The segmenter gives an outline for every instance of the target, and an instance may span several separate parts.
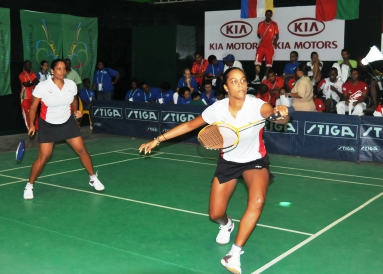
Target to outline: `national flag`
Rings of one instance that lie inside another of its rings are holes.
[[[274,11],[274,5],[273,0],[241,0],[241,18],[250,18],[261,17],[265,16],[265,12],[268,10]]]
[[[351,20],[359,18],[359,10],[360,0],[316,0],[316,19],[320,21],[329,21],[335,19]]]

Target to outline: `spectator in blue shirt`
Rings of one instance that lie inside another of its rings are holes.
[[[52,77],[52,76],[49,70],[49,66],[48,61],[44,60],[40,62],[41,71],[37,74],[37,78],[38,78],[40,82],[43,81],[44,81]]]
[[[213,89],[212,85],[210,81],[206,81],[204,84],[204,90],[201,94],[201,98],[204,103],[208,105],[212,105],[216,100]]]
[[[174,104],[174,102],[173,98],[174,92],[171,88],[170,84],[167,82],[162,82],[160,86],[160,92],[156,94],[156,102],[162,104]]]
[[[127,100],[131,102],[144,102],[144,91],[138,87],[139,84],[137,79],[133,79],[132,81],[131,79],[131,89],[127,91],[125,98],[125,100]]]
[[[290,62],[286,64],[284,69],[282,78],[284,79],[284,84],[287,91],[290,91],[288,84],[288,82],[291,78],[295,77],[295,69],[301,64],[297,61],[298,59],[298,52],[296,51],[291,51],[290,56]]]
[[[191,92],[190,88],[188,87],[181,87],[178,92],[179,94],[179,95],[178,99],[177,104],[183,105],[188,104],[192,101]]]
[[[178,82],[176,92],[177,92],[183,87],[188,87],[192,93],[193,92],[195,91],[198,92],[198,85],[194,77],[191,76],[191,72],[188,68],[184,70],[184,72],[183,77],[180,78]]]
[[[91,84],[90,80],[89,78],[85,78],[82,82],[83,83],[83,87],[80,92],[79,95],[83,105],[83,109],[88,110],[90,110],[92,101],[95,100],[95,95],[94,91],[90,88]]]
[[[222,77],[224,70],[224,65],[222,61],[218,61],[215,55],[209,55],[208,60],[209,64],[205,72],[205,80],[207,81],[211,81],[212,85],[217,88],[222,88]]]
[[[147,83],[143,82],[142,84],[141,82],[141,87],[144,92],[144,102],[149,103],[155,103],[155,102],[157,95],[160,91],[158,88],[149,87]]]
[[[102,61],[98,61],[97,65],[97,69],[94,74],[93,83],[93,90],[95,90],[97,94],[97,100],[102,100],[109,101],[113,99],[114,89],[114,85],[118,82],[120,75],[118,72],[110,68],[105,67],[103,62]],[[114,81],[113,82],[113,77],[115,77]]]

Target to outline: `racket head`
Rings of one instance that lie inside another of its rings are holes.
[[[19,143],[19,144],[16,151],[16,162],[19,163],[22,161],[24,155],[25,149],[25,144],[24,140],[21,140]]]
[[[199,133],[197,138],[201,145],[208,149],[215,150],[226,149],[234,146],[238,144],[240,137],[238,130],[234,127],[228,124],[224,123],[214,123],[203,128]]]

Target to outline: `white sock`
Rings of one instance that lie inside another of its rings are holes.
[[[232,226],[232,222],[231,218],[228,217],[228,221],[226,225],[223,226],[228,227]]]
[[[26,186],[26,188],[31,189],[33,189],[33,184],[32,184],[28,182]]]
[[[240,253],[242,249],[242,247],[238,246],[234,244],[233,243],[231,250],[231,251],[235,252]]]
[[[255,77],[255,80],[259,80],[259,76],[257,74]]]
[[[97,176],[96,174],[88,176],[90,177],[90,181],[94,181],[94,179],[98,177]]]

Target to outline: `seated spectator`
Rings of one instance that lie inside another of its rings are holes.
[[[364,82],[359,80],[359,73],[358,69],[353,68],[351,71],[351,80],[343,84],[342,88],[343,94],[342,102],[341,100],[336,106],[337,112],[339,114],[345,114],[345,112],[349,112],[349,115],[356,115],[361,116],[364,114],[363,112],[366,108],[365,100],[367,96],[368,92],[368,85]]]
[[[201,88],[203,84],[204,76],[205,72],[209,64],[209,62],[205,59],[203,59],[202,54],[198,52],[197,51],[194,55],[195,59],[195,63],[194,61],[192,67],[191,71],[192,75],[195,79],[197,83]]]
[[[286,93],[286,89],[283,87],[282,86],[279,90],[279,97],[276,101],[276,106],[283,105],[290,107],[292,102],[292,98],[291,97],[287,97]]]
[[[181,105],[190,104],[191,100],[191,91],[189,87],[183,87],[178,90],[179,95],[178,100],[177,99],[177,104]]]
[[[240,61],[236,61],[234,55],[230,54],[227,55],[227,56],[223,58],[224,66],[224,72],[228,69],[234,67],[240,68],[243,72],[244,71],[242,65]]]
[[[83,105],[83,109],[88,110],[90,110],[92,101],[95,100],[95,93],[91,88],[91,83],[89,78],[85,78],[82,83],[83,83],[83,87],[80,92],[79,95]]]
[[[143,102],[144,100],[144,92],[142,89],[138,88],[138,81],[137,79],[133,79],[131,82],[131,89],[126,93],[125,100],[127,100],[131,102]]]
[[[314,86],[320,81],[322,77],[322,73],[321,71],[323,67],[323,61],[322,63],[319,59],[318,53],[316,52],[312,52],[311,55],[311,61],[309,62],[307,62],[307,67],[308,66],[312,69],[308,72],[308,76],[312,81]]]
[[[141,87],[144,92],[144,102],[147,103],[155,103],[156,98],[156,94],[160,92],[159,89],[154,88],[150,87],[149,87],[147,83],[143,82],[142,84],[141,82]]]
[[[211,82],[210,81],[206,81],[204,84],[204,90],[201,94],[201,98],[204,103],[208,105],[212,105],[216,100],[216,98],[215,98]]]
[[[340,60],[336,63],[333,64],[333,68],[334,66],[338,71],[338,77],[345,83],[348,79],[350,77],[350,73],[352,68],[357,68],[357,62],[354,60],[350,60],[350,54],[348,50],[346,49],[342,49],[341,53],[342,57],[342,60]]]
[[[191,72],[188,68],[184,70],[184,72],[183,77],[180,78],[178,82],[176,92],[177,92],[183,87],[188,87],[192,93],[193,92],[195,91],[198,92],[198,86],[196,81],[194,77],[191,76]]]
[[[284,79],[285,83],[285,88],[289,91],[291,90],[288,85],[288,81],[294,78],[295,76],[295,71],[296,67],[301,63],[297,61],[298,59],[298,52],[296,51],[292,51],[290,54],[290,62],[285,65],[282,78]]]
[[[373,112],[373,116],[379,117],[383,117],[383,108],[382,104],[379,104],[376,109],[374,113]]]
[[[214,95],[216,99],[216,101],[218,101],[224,99],[225,99],[226,95],[225,91],[224,91],[220,89],[214,91]]]
[[[159,91],[156,95],[156,102],[160,104],[174,104],[174,102],[173,98],[174,92],[171,88],[170,84],[167,82],[162,82],[160,85],[160,93]]]
[[[325,105],[322,99],[318,97],[318,93],[319,93],[317,89],[314,88],[313,91],[313,98],[317,113],[318,112],[324,112],[325,108]]]
[[[52,77],[52,75],[49,70],[49,66],[48,61],[44,60],[40,62],[40,66],[41,70],[40,71],[37,75],[37,79],[38,78],[40,82],[43,81],[44,81]]]
[[[192,100],[189,105],[199,105],[206,106],[206,104],[202,101],[201,96],[201,94],[197,92],[194,92],[191,94]]]
[[[333,68],[330,69],[329,78],[322,79],[318,84],[318,88],[323,94],[322,100],[325,105],[325,112],[333,112],[336,110],[336,106],[342,97],[343,98],[342,88],[343,82],[338,78],[338,74],[337,69],[333,67]]]
[[[219,89],[223,88],[222,87],[222,77],[224,68],[224,64],[220,61],[218,61],[215,55],[210,55],[208,58],[209,65],[205,72],[205,81],[209,81],[211,82],[213,87]]]
[[[297,81],[296,82],[290,93],[286,94],[292,97],[292,105],[296,111],[309,111],[316,112],[316,107],[314,103],[313,96],[314,96],[313,91],[313,86],[311,80],[307,77],[307,73],[311,69],[304,64],[300,64],[295,71]]]
[[[270,103],[271,98],[271,94],[270,94],[268,86],[265,84],[260,84],[257,90],[257,92],[258,92],[256,97],[264,101],[265,102]]]
[[[279,89],[282,87],[284,87],[284,81],[282,77],[276,75],[274,71],[270,70],[269,69],[267,76],[267,80],[266,78],[263,82],[262,80],[262,84],[264,84],[268,87],[271,98],[269,102],[273,107],[275,107],[275,103],[279,93]]]

